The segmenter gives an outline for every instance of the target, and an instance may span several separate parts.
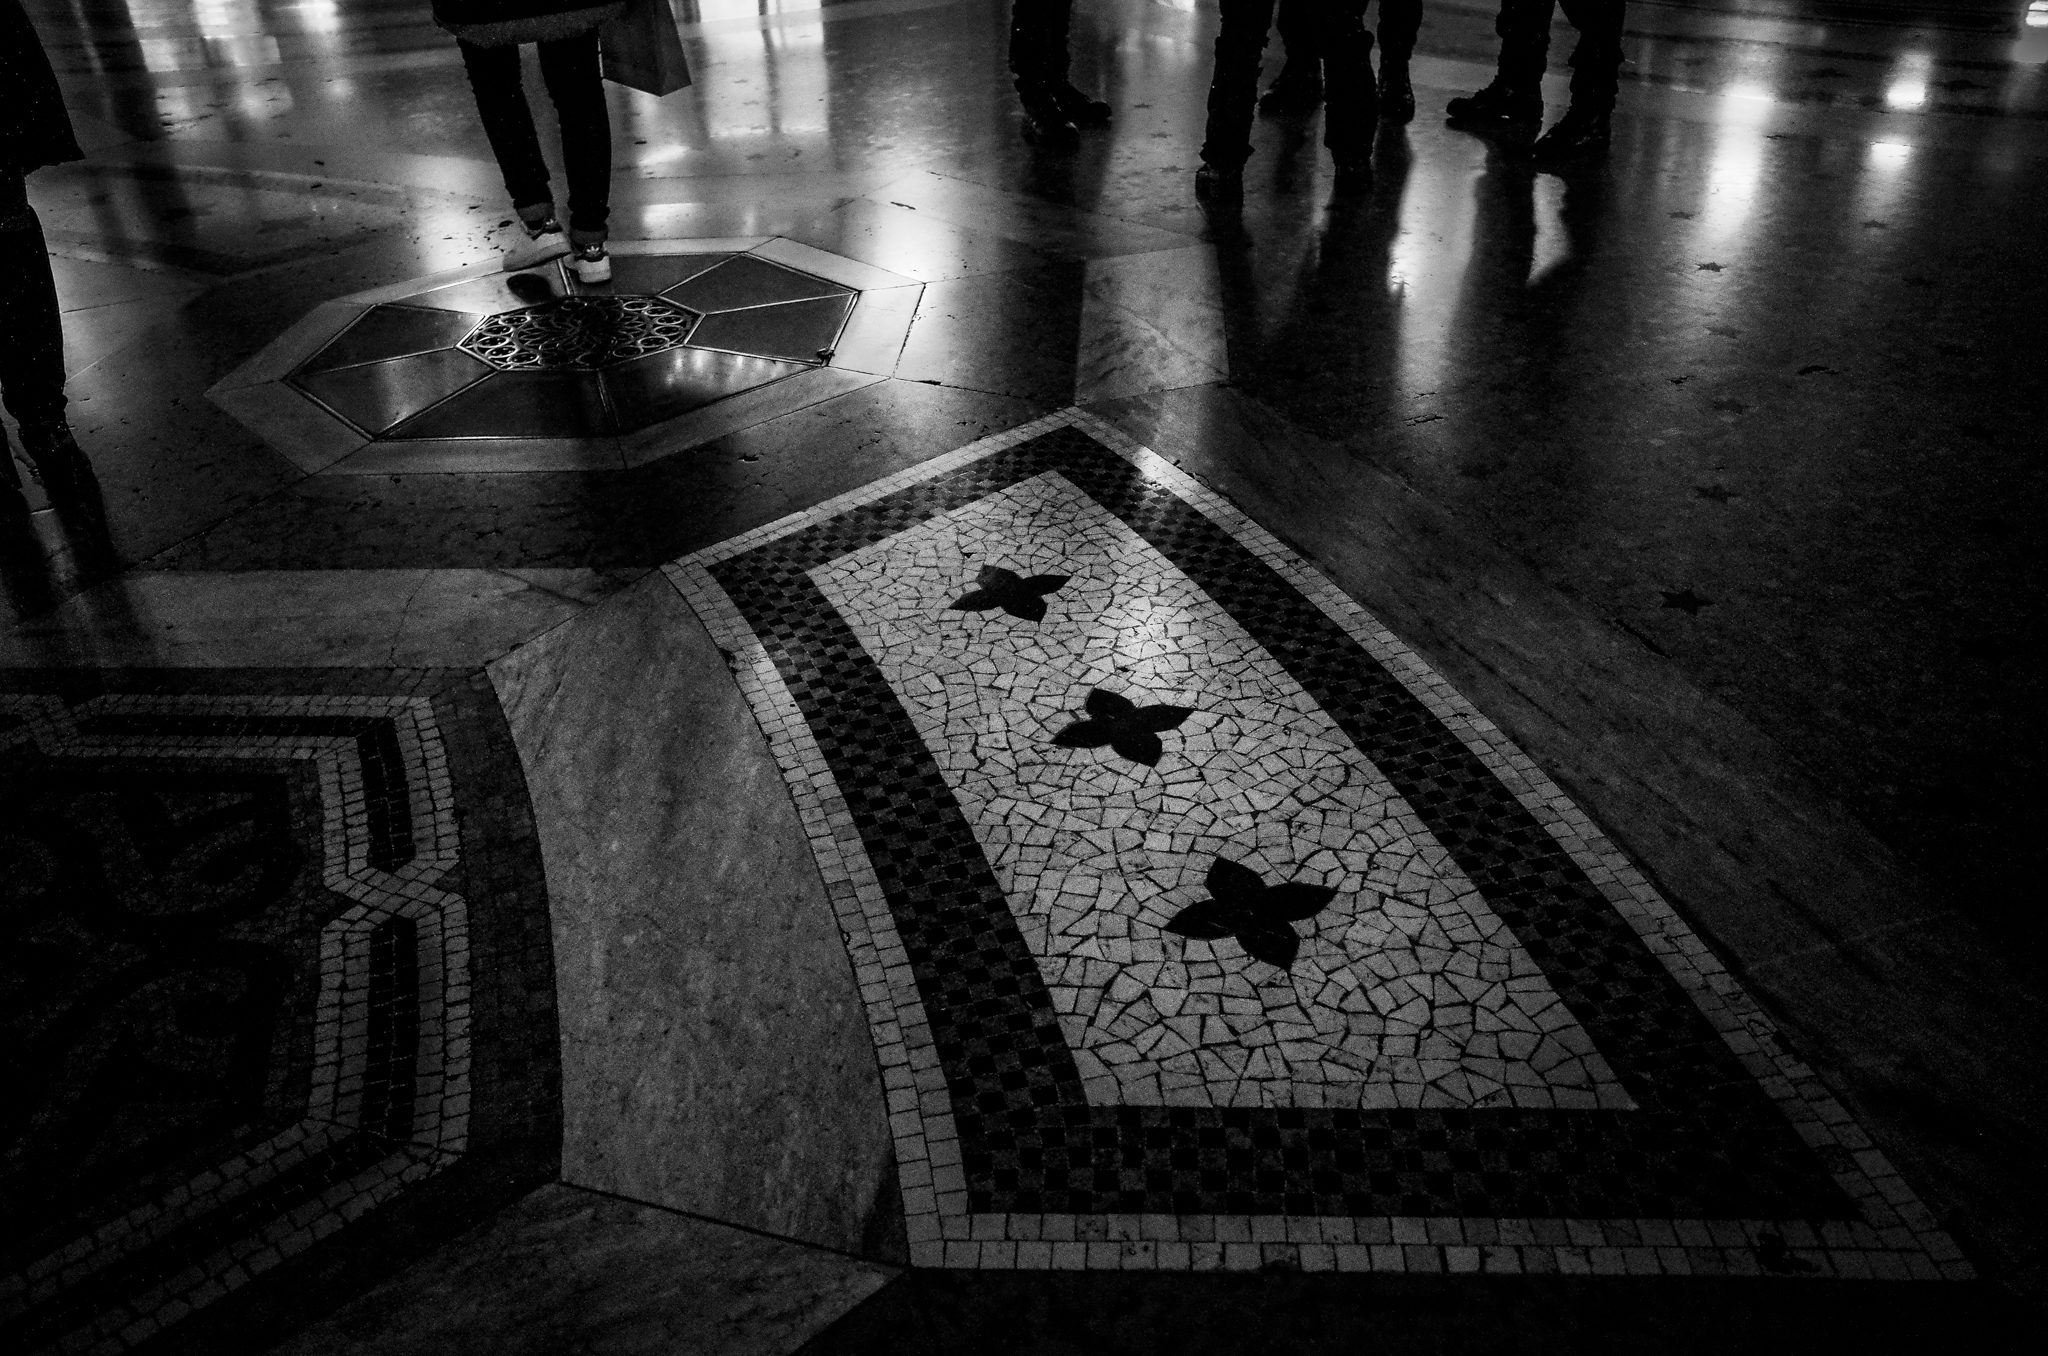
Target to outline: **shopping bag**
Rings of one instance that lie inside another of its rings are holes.
[[[599,27],[602,76],[619,84],[661,97],[693,83],[670,0],[628,0],[625,10]]]

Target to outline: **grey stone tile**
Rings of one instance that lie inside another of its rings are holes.
[[[491,1221],[429,1255],[274,1349],[278,1356],[319,1356],[343,1352],[371,1356],[582,1356],[635,1356],[683,1352],[699,1356],[784,1356],[886,1284],[890,1268],[559,1184],[540,1189]]]
[[[480,569],[339,570],[139,573],[104,582],[0,636],[0,663],[32,667],[65,665],[198,667],[473,666],[493,659],[582,609],[574,594],[594,582],[599,572],[581,569],[526,571],[527,578]]]
[[[903,1257],[890,1138],[875,1060],[850,966],[806,840],[776,767],[715,646],[666,579],[658,574],[492,666],[526,769],[552,895],[564,1057],[564,1179],[848,1251]]]

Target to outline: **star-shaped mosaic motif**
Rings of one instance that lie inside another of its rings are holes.
[[[1053,737],[1054,745],[1071,748],[1094,748],[1107,745],[1120,756],[1147,766],[1156,766],[1164,751],[1157,733],[1176,728],[1193,713],[1193,709],[1169,705],[1137,706],[1126,698],[1096,687],[1090,691],[1084,705],[1090,718],[1072,723]]]
[[[1043,620],[1047,609],[1044,597],[1065,585],[1071,576],[1046,574],[1023,577],[1008,569],[997,566],[985,566],[977,573],[976,588],[949,604],[950,610],[983,611],[998,608],[1012,616],[1031,621]]]
[[[1268,886],[1255,871],[1241,864],[1218,856],[1204,879],[1210,896],[1186,907],[1164,926],[1167,931],[1202,941],[1233,937],[1249,955],[1281,969],[1289,969],[1299,950],[1299,937],[1290,923],[1312,917],[1328,905],[1337,892],[1331,887],[1290,881]]]

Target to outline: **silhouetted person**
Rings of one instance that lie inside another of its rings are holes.
[[[90,466],[67,424],[61,313],[40,222],[26,196],[26,175],[40,167],[83,159],[49,61],[19,0],[0,0],[0,259],[0,374],[0,398],[17,422],[26,458],[55,500],[77,494],[94,480]],[[0,494],[18,501],[15,459],[0,440]]]
[[[1277,113],[1304,113],[1312,110],[1323,98],[1322,57],[1316,35],[1315,0],[1279,0],[1275,25],[1283,43],[1285,58],[1282,69],[1259,102],[1260,110]],[[1409,67],[1421,21],[1422,0],[1380,0],[1377,31],[1380,60],[1378,79],[1378,107],[1382,116],[1403,123],[1413,117],[1415,106]]]
[[[567,255],[580,282],[605,282],[612,275],[607,242],[612,151],[610,122],[602,81],[597,27],[625,8],[621,0],[432,0],[434,22],[457,38],[481,120],[527,240],[504,253],[505,268],[516,271]],[[537,43],[542,79],[557,112],[568,191],[569,224],[566,234],[556,211],[549,176],[522,83],[520,44]]]
[[[1106,126],[1112,115],[1111,105],[1081,92],[1071,83],[1069,42],[1072,0],[1013,0],[1008,61],[1025,116],[1023,129],[1026,141],[1056,149],[1070,149],[1078,145],[1078,128]]]
[[[1532,152],[1540,159],[1562,159],[1604,147],[1611,139],[1610,117],[1616,100],[1625,0],[1504,0],[1495,23],[1501,42],[1495,79],[1476,93],[1451,100],[1446,110],[1452,121],[1476,124],[1539,125],[1543,115],[1541,80],[1545,70],[1553,10],[1560,4],[1579,35],[1572,56],[1571,103],[1564,117],[1536,142]]]
[[[1241,194],[1243,165],[1251,154],[1250,133],[1257,96],[1257,79],[1274,12],[1274,0],[1221,0],[1221,29],[1215,44],[1214,70],[1208,98],[1206,132],[1196,184],[1198,195],[1210,199]],[[1325,101],[1324,140],[1337,171],[1337,184],[1341,191],[1355,191],[1369,183],[1371,150],[1377,123],[1377,98],[1370,60],[1373,37],[1364,27],[1363,15],[1367,0],[1308,0],[1322,71]]]

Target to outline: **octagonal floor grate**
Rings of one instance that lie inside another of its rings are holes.
[[[744,253],[622,256],[612,282],[601,289],[576,287],[558,265],[519,274],[472,277],[378,304],[293,369],[287,382],[375,442],[480,438],[576,438],[629,433],[829,362],[858,294],[853,288]]]

